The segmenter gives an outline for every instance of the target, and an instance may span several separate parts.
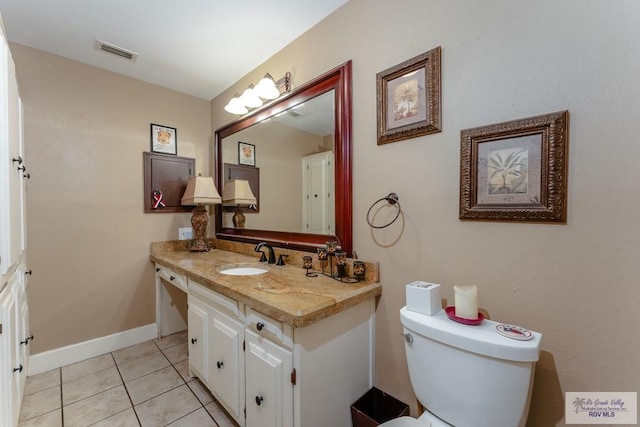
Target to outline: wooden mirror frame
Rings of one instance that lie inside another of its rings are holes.
[[[352,102],[351,91],[352,73],[351,60],[300,86],[290,93],[216,130],[214,142],[214,150],[216,157],[216,186],[220,192],[223,187],[223,171],[222,142],[224,138],[264,120],[292,107],[329,91],[335,89],[335,131],[334,135],[335,189],[335,235],[330,235],[261,230],[227,228],[222,226],[222,205],[215,205],[215,230],[217,239],[238,241],[252,243],[266,242],[276,247],[313,252],[329,240],[337,240],[350,257],[352,253],[352,169],[351,120]]]

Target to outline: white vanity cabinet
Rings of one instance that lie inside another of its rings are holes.
[[[372,298],[304,327],[298,328],[276,320],[230,298],[216,292],[189,279],[188,287],[189,335],[189,363],[192,374],[198,376],[232,417],[243,427],[351,427],[350,406],[373,385],[373,366],[374,302]]]
[[[215,292],[189,279],[188,312],[189,366],[192,373],[200,379],[227,411],[240,425],[244,425],[244,339],[244,316],[241,312],[237,302]]]

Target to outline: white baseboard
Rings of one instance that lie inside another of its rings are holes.
[[[157,325],[154,323],[129,330],[71,345],[48,351],[32,355],[29,360],[28,373],[29,376],[74,363],[146,341],[157,338]]]

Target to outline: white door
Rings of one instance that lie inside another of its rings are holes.
[[[241,387],[241,380],[245,377],[240,374],[244,372],[243,356],[242,352],[244,325],[228,317],[215,309],[211,310],[212,315],[208,338],[209,370],[210,385],[220,401],[236,420],[240,422],[244,418],[239,416],[242,410],[244,387]]]
[[[202,380],[208,382],[207,357],[207,323],[208,317],[207,306],[197,299],[189,295],[188,300],[188,328],[189,362],[190,370]]]
[[[302,199],[303,203],[302,216],[303,232],[307,233],[322,234],[335,234],[334,179],[334,169],[333,152],[329,151],[304,157],[302,161],[303,189]]]
[[[245,332],[246,344],[246,427],[291,427],[293,423],[293,386],[291,382],[292,364],[292,353],[247,329]]]

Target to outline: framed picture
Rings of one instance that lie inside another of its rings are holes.
[[[548,222],[566,222],[567,198],[568,139],[568,110],[554,113],[461,131],[460,209],[459,218],[465,220],[482,220]]]
[[[157,153],[162,153],[166,154],[177,155],[177,132],[176,128],[169,127],[155,124],[151,124],[151,151]]]
[[[238,142],[238,164],[242,165],[255,166],[256,164],[256,160],[255,145],[247,143],[242,142]]]
[[[437,47],[429,51],[386,70],[377,74],[377,145],[385,144],[441,131],[441,47]]]

